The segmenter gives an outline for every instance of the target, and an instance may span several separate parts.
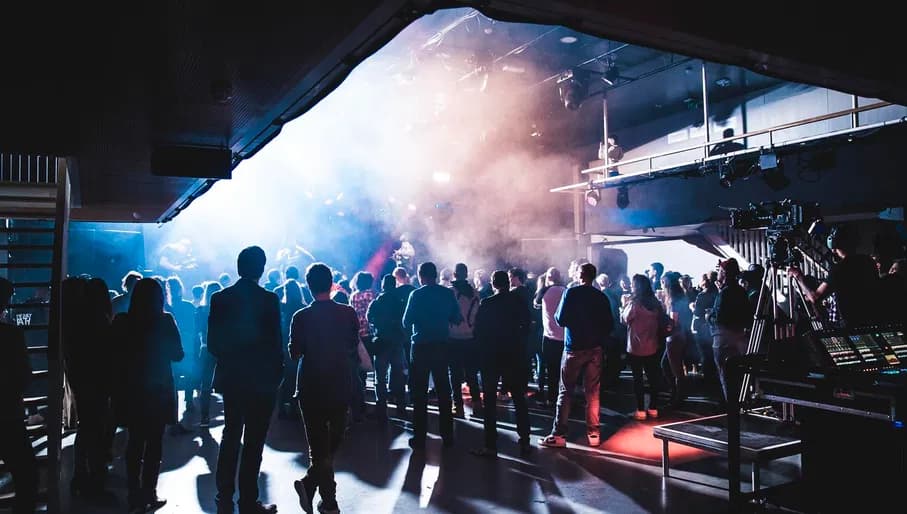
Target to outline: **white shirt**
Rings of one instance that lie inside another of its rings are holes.
[[[559,341],[564,341],[565,337],[565,329],[555,322],[555,313],[566,289],[564,286],[556,285],[550,287],[545,293],[541,299],[542,309],[543,332],[544,337]]]

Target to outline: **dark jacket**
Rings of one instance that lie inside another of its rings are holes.
[[[0,323],[0,420],[15,420],[20,423],[24,416],[23,396],[31,375],[31,370],[23,330],[15,325]]]
[[[352,394],[352,375],[354,363],[358,363],[357,352],[359,341],[359,318],[351,307],[330,300],[316,301],[309,306],[296,312],[293,317],[290,332],[289,354],[300,359],[297,377],[297,393],[305,404],[328,408],[342,407],[349,404]]]
[[[402,343],[405,339],[402,323],[402,319],[404,310],[404,304],[400,300],[399,296],[394,292],[382,292],[376,299],[372,301],[368,307],[366,315],[368,322],[374,327],[376,339],[394,343]]]
[[[139,323],[126,312],[116,315],[111,329],[119,363],[113,368],[119,371],[113,391],[114,407],[121,425],[158,423],[163,424],[175,423],[177,419],[176,395],[171,364],[182,360],[184,356],[176,323],[170,313],[163,313],[149,323]]]
[[[556,312],[555,317],[558,324],[566,328],[565,335],[565,351],[580,351],[603,347],[608,342],[608,338],[612,332],[614,323],[610,302],[606,295],[591,285],[582,285],[567,289]]]
[[[714,306],[715,326],[736,331],[742,331],[751,326],[753,319],[753,306],[749,300],[745,290],[741,286],[736,283],[732,283],[720,290],[715,300]]]
[[[281,339],[281,317],[278,299],[274,293],[266,291],[253,281],[242,278],[234,285],[212,295],[208,323],[208,350],[217,360],[214,382],[215,389],[222,392],[238,391],[259,392],[275,392],[280,383],[283,370],[283,357]]]
[[[503,291],[481,301],[476,318],[475,334],[478,345],[485,356],[511,356],[516,363],[520,357],[526,354],[526,348],[527,340],[525,335],[531,321],[529,308],[525,302],[525,298],[515,292],[509,291]]]
[[[459,306],[451,289],[435,284],[421,286],[410,294],[404,313],[402,325],[413,334],[411,339],[414,344],[446,342],[449,336],[449,325],[459,323],[462,319]]]

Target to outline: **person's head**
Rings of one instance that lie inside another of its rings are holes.
[[[511,287],[519,287],[526,284],[527,280],[527,275],[526,271],[520,268],[511,268],[508,272]]]
[[[581,265],[579,269],[579,278],[581,282],[585,285],[591,285],[595,278],[597,273],[596,267],[592,264],[587,262]]]
[[[902,258],[894,260],[888,272],[890,274],[899,276],[907,272],[907,259]]]
[[[406,269],[402,267],[396,267],[393,271],[392,275],[393,275],[396,281],[398,286],[409,284],[409,277],[408,273]]]
[[[625,274],[623,274],[620,278],[620,286],[622,290],[626,291],[630,291],[632,287],[631,280],[629,276]]]
[[[738,280],[740,273],[739,264],[735,258],[730,258],[719,262],[717,282],[723,286],[732,284]]]
[[[611,286],[611,281],[608,275],[604,273],[600,273],[596,278],[596,283],[600,289],[606,289]]]
[[[137,282],[133,291],[128,312],[130,318],[141,321],[146,321],[151,320],[159,316],[163,313],[164,303],[164,291],[159,282],[153,279],[143,278]]]
[[[443,268],[440,273],[440,282],[449,285],[453,278],[453,274],[451,270],[447,268]]]
[[[218,278],[218,282],[220,283],[223,288],[229,287],[232,281],[231,276],[227,273],[225,272],[220,274]]]
[[[103,279],[95,277],[89,280],[85,287],[85,298],[87,306],[93,313],[98,313],[110,318],[112,313],[112,308],[107,284]]]
[[[374,283],[374,276],[370,272],[364,271],[360,271],[355,274],[352,281],[353,285],[353,292],[363,292],[371,289]]]
[[[648,295],[654,295],[654,291],[651,282],[646,275],[639,274],[635,274],[632,279],[631,287],[631,291],[635,299],[636,298],[640,298]]]
[[[298,281],[300,277],[299,269],[295,266],[288,266],[285,272],[285,278]]]
[[[383,293],[387,293],[392,292],[396,287],[396,278],[391,274],[387,274],[382,277],[381,289]]]
[[[660,280],[662,276],[664,271],[664,267],[662,263],[658,262],[653,262],[650,266],[648,271],[648,275],[651,280]]]
[[[501,270],[497,270],[492,273],[492,278],[491,283],[494,290],[498,293],[510,290],[511,282],[511,278],[508,272]]]
[[[341,280],[340,280],[338,284],[339,287],[341,291],[349,295],[352,291],[351,290],[350,280],[345,278]]]
[[[181,301],[183,296],[183,285],[178,276],[171,276],[166,281],[166,285],[168,301],[168,304],[172,305],[176,302]]]
[[[14,292],[14,288],[13,283],[6,279],[7,278],[0,277],[0,311],[5,310],[11,302],[11,298]]]
[[[454,280],[466,280],[468,277],[468,269],[466,263],[456,263],[454,270]]]
[[[436,265],[431,262],[424,262],[419,265],[418,270],[418,275],[420,283],[424,286],[427,285],[437,284],[438,280],[438,273]]]
[[[827,238],[827,247],[834,252],[836,256],[842,259],[855,252],[858,245],[857,236],[853,231],[842,226],[836,226],[831,229]]]
[[[681,279],[681,285],[685,291],[689,291],[693,289],[692,277],[688,275],[683,275]]]
[[[681,285],[681,277],[680,273],[671,271],[672,272],[665,273],[662,279],[663,289],[669,293],[670,297],[674,298],[683,296],[683,289]]]
[[[281,274],[279,270],[275,268],[273,268],[268,271],[267,276],[268,283],[275,284],[280,283],[281,278]]]
[[[121,284],[121,288],[124,293],[131,293],[137,282],[143,278],[142,274],[135,271],[129,271],[122,279]]]
[[[722,138],[725,138],[723,139],[734,137],[735,133],[733,128],[725,128],[722,134]]]
[[[310,291],[313,295],[326,294],[330,293],[333,282],[332,272],[328,266],[322,263],[313,263],[306,268],[305,279]]]
[[[212,295],[217,292],[223,290],[222,285],[218,282],[214,281],[210,281],[205,284],[205,290],[203,304],[206,305],[210,305]]]
[[[196,303],[201,302],[204,294],[204,287],[200,284],[192,287],[191,291],[193,299]]]
[[[237,269],[238,275],[242,278],[256,282],[260,279],[263,273],[266,262],[266,256],[264,250],[257,246],[250,246],[241,251],[237,259]]]
[[[558,269],[554,267],[550,267],[545,274],[546,278],[546,284],[550,286],[563,285],[563,280],[560,273]]]
[[[298,306],[302,305],[303,301],[301,289],[298,283],[294,280],[289,279],[284,282],[283,287],[284,298],[281,299],[283,303],[290,305],[294,305]]]

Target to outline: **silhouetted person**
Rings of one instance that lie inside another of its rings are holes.
[[[744,145],[736,140],[733,141],[730,141],[719,143],[713,146],[709,152],[709,156],[716,156],[746,149]],[[723,131],[722,138],[725,139],[734,137],[734,129],[728,128]]]
[[[184,391],[184,399],[186,411],[192,412],[194,391],[198,386],[199,380],[198,365],[200,344],[197,335],[195,320],[196,309],[191,302],[183,299],[183,283],[176,275],[166,279],[167,302],[169,311],[173,316],[177,324],[182,345],[186,356],[177,367],[178,389]]]
[[[315,299],[311,305],[297,312],[293,317],[290,334],[289,353],[293,359],[300,359],[297,381],[297,394],[306,432],[311,464],[305,477],[293,483],[300,498],[300,502],[306,512],[312,512],[311,501],[317,489],[322,499],[318,506],[319,512],[339,512],[336,500],[336,485],[334,480],[333,459],[341,441],[346,425],[346,412],[352,397],[353,382],[349,379],[358,368],[357,348],[359,341],[359,323],[355,311],[350,307],[331,300],[332,277],[330,269],[322,263],[315,263],[306,268],[306,282]]]
[[[111,369],[111,304],[106,283],[97,277],[88,281],[78,278],[67,278],[63,290],[65,295],[64,304],[67,308],[63,314],[66,328],[64,343],[67,378],[75,397],[79,423],[74,448],[74,466],[71,490],[73,494],[96,495],[102,491],[107,473],[106,459],[112,444],[110,421]]]
[[[372,331],[367,319],[367,313],[368,307],[375,298],[375,294],[373,289],[374,277],[371,273],[360,271],[353,276],[352,283],[352,291],[349,302],[357,315],[359,323],[359,336],[361,341],[372,357],[376,354],[372,344]],[[354,384],[353,395],[350,406],[353,419],[358,422],[362,420],[365,413],[365,396],[366,372],[356,367],[351,378]]]
[[[314,301],[311,293],[304,283],[300,282],[300,276],[299,269],[295,266],[288,266],[285,272],[286,281],[293,280],[299,287],[302,294],[303,302],[307,305]],[[284,295],[283,290],[283,285],[277,287],[274,291],[278,296],[278,298],[283,298]]]
[[[406,268],[400,267],[396,267],[392,273],[396,280],[396,287],[395,292],[404,309],[408,302],[410,294],[416,289],[410,282],[410,277]],[[408,370],[407,381],[407,385],[412,395],[412,372],[410,368],[411,364],[411,345],[409,341],[409,334],[406,334],[406,339],[403,345],[404,349],[405,361]]]
[[[112,326],[113,336],[121,354],[118,394],[123,394],[120,400],[129,437],[126,454],[129,513],[160,509],[167,501],[157,497],[157,486],[161,463],[163,433],[165,425],[177,422],[177,405],[171,363],[181,361],[184,356],[177,327],[171,315],[164,312],[164,291],[154,279],[142,279],[135,285],[128,313],[117,315]]]
[[[530,428],[526,393],[528,382],[528,368],[521,357],[527,354],[526,330],[531,320],[529,308],[516,290],[510,290],[510,279],[505,271],[497,270],[492,275],[492,285],[496,293],[481,302],[476,320],[476,336],[482,356],[482,373],[484,388],[484,448],[472,452],[479,456],[493,457],[497,455],[496,402],[497,385],[500,379],[505,389],[511,393],[516,413],[520,449],[522,454],[528,453],[530,446]]]
[[[228,273],[224,272],[225,273],[220,274],[218,278],[218,281],[224,289],[230,286],[232,282],[232,278],[231,277]]]
[[[304,302],[299,284],[296,280],[288,279],[278,290],[282,291],[283,295],[279,297],[281,310],[282,350],[284,354],[284,367],[283,378],[280,388],[278,404],[278,415],[280,419],[298,419],[298,407],[293,399],[296,388],[296,370],[287,351],[287,345],[289,341],[290,324],[295,313],[306,306]]]
[[[217,360],[214,383],[215,387],[223,395],[225,423],[218,461],[216,479],[218,492],[216,498],[219,512],[233,512],[233,496],[235,489],[237,465],[240,459],[240,441],[242,437],[242,458],[239,471],[239,509],[241,514],[266,513],[276,512],[276,506],[262,504],[259,500],[258,480],[263,449],[283,370],[279,301],[275,294],[265,290],[257,284],[263,274],[266,261],[264,250],[254,245],[241,251],[237,261],[237,268],[240,278],[234,285],[212,295],[208,325],[208,350]]]
[[[542,346],[544,375],[548,380],[540,380],[539,387],[539,393],[544,392],[547,385],[546,407],[554,406],[557,398],[560,378],[560,364],[564,347],[564,328],[557,324],[554,316],[565,290],[559,269],[552,267],[544,274],[545,284],[537,291],[533,306],[541,310],[542,315],[543,335]]]
[[[491,296],[495,293],[494,292],[486,272],[485,270],[479,269],[474,272],[473,283],[474,287],[477,291],[481,300]]]
[[[203,299],[196,311],[196,327],[198,331],[200,346],[199,352],[200,366],[199,382],[200,428],[207,429],[210,423],[210,410],[211,396],[216,359],[208,350],[208,326],[211,298],[213,294],[223,289],[219,282],[206,282]]]
[[[437,268],[432,262],[420,264],[418,271],[421,287],[410,294],[403,318],[403,325],[411,334],[411,367],[412,393],[414,406],[412,447],[417,450],[424,448],[427,431],[427,394],[429,375],[433,377],[438,397],[440,433],[445,447],[453,446],[453,423],[450,386],[448,378],[448,349],[449,327],[451,323],[459,323],[462,318],[457,302],[452,291],[439,285]]]
[[[464,403],[462,391],[462,382],[466,382],[469,388],[474,415],[480,413],[482,408],[478,377],[480,365],[479,349],[475,341],[474,329],[480,301],[479,295],[468,281],[468,269],[465,263],[458,263],[455,267],[453,280],[450,287],[453,291],[459,306],[462,322],[450,325],[450,379],[455,411],[458,417],[464,417]]]
[[[713,353],[725,401],[729,394],[737,394],[737,391],[728,391],[726,376],[726,359],[745,353],[748,345],[747,330],[753,322],[753,307],[748,298],[745,290],[739,285],[738,280],[740,273],[739,265],[734,257],[720,262],[718,276],[718,284],[720,288],[713,307]]]
[[[407,341],[402,326],[404,306],[396,293],[396,279],[389,274],[382,278],[382,291],[368,307],[366,318],[375,330],[375,338],[373,344],[375,351],[375,386],[377,415],[380,419],[387,416],[388,376],[388,368],[390,368],[390,389],[397,406],[397,417],[405,418],[405,389],[406,371],[404,345]]]
[[[127,312],[129,308],[129,303],[131,298],[132,290],[137,282],[144,277],[139,273],[134,271],[129,271],[123,278],[121,284],[121,294],[112,300],[112,311],[113,315]]]
[[[12,506],[14,514],[29,514],[34,512],[37,494],[38,476],[35,456],[25,425],[25,409],[23,399],[26,387],[31,377],[31,369],[23,330],[15,325],[0,322],[0,456],[12,477],[15,494],[15,499]],[[9,305],[14,291],[13,284],[4,278],[0,278],[0,312],[4,311]]]
[[[267,281],[263,287],[268,291],[274,292],[281,284],[281,275],[280,270],[275,268],[269,270],[267,274]]]
[[[592,285],[596,275],[596,267],[588,262],[580,266],[579,278],[582,284],[566,290],[554,317],[557,323],[565,328],[565,353],[561,363],[559,391],[556,412],[551,434],[542,439],[540,445],[551,447],[565,447],[572,395],[579,375],[584,372],[583,385],[586,401],[586,431],[589,445],[594,447],[600,445],[600,382],[602,367],[602,348],[613,329],[612,311],[608,298]]]
[[[662,287],[661,279],[664,272],[664,267],[662,263],[658,262],[653,262],[645,273],[652,283],[653,291],[660,291]]]

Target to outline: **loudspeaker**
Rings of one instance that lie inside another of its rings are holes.
[[[151,158],[151,170],[153,175],[160,176],[198,178],[217,179],[230,179],[232,174],[232,152],[227,148],[184,146],[173,145],[169,146],[158,146],[153,150]]]

